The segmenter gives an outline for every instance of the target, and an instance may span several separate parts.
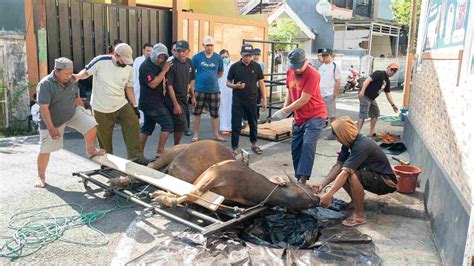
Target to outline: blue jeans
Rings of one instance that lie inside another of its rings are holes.
[[[296,177],[299,180],[303,176],[310,177],[311,175],[315,157],[317,141],[324,127],[325,123],[325,119],[317,118],[313,118],[308,120],[301,125],[297,125],[293,123],[292,132],[292,139],[291,148],[293,163],[294,168]]]

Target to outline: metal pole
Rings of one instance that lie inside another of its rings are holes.
[[[271,75],[270,78],[270,91],[268,101],[268,111],[269,113],[268,118],[271,118],[272,112],[272,105],[273,87],[273,75]],[[271,68],[271,73],[275,72],[275,68],[274,70],[275,64],[275,44],[273,43],[271,43],[271,51],[272,55]],[[271,120],[268,121],[271,122]]]
[[[414,49],[413,46],[415,38],[416,28],[417,6],[417,0],[413,0],[412,2],[411,17],[409,33],[409,39],[407,47],[407,53],[405,74],[404,85],[403,106],[408,107],[409,102],[409,98],[411,86],[411,79],[412,65],[414,53]]]

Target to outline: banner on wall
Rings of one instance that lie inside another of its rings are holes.
[[[428,13],[426,35],[423,51],[428,51],[446,48],[462,47],[464,43],[468,21],[470,0],[430,0]]]

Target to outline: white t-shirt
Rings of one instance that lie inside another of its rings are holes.
[[[32,119],[37,125],[41,120],[40,111],[40,105],[37,103],[36,103],[31,107],[31,111]]]
[[[129,65],[123,68],[114,64],[112,60],[112,55],[101,55],[96,57],[86,66],[86,70],[89,75],[93,75],[93,85],[91,101],[91,105],[94,110],[104,113],[111,113],[118,110],[128,103],[128,102],[125,96],[125,87],[134,87],[133,74],[133,68]]]
[[[327,63],[321,65],[318,70],[320,74],[320,87],[322,96],[328,96],[333,95],[335,86],[335,80],[341,78],[341,72],[340,68],[336,63],[336,65],[332,62],[328,64],[325,64]]]
[[[137,103],[139,102],[140,92],[139,72],[139,69],[142,63],[145,61],[146,57],[142,55],[143,56],[137,57],[134,61],[133,66],[134,84],[134,92]]]

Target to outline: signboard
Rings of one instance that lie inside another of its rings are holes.
[[[469,14],[469,8],[470,0],[430,0],[428,13],[425,43],[423,51],[437,50],[438,49],[447,48],[462,47],[464,43]]]

